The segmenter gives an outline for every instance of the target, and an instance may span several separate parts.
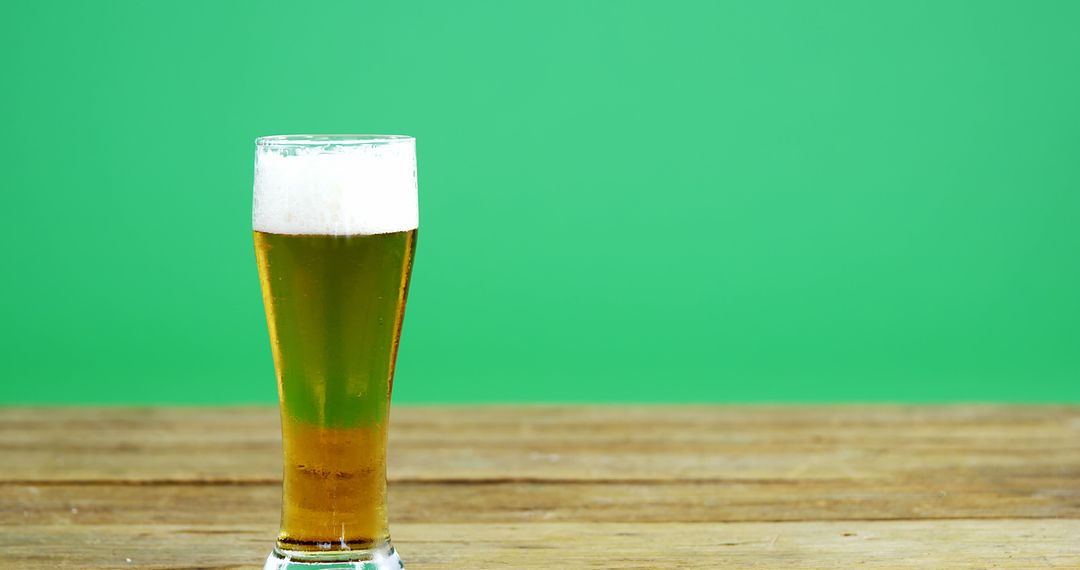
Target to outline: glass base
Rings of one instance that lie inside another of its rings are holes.
[[[403,570],[404,566],[394,547],[389,542],[381,547],[369,550],[339,552],[306,552],[282,550],[275,548],[265,562],[263,570]]]

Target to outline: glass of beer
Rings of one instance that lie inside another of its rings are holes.
[[[404,568],[389,538],[386,502],[386,451],[389,408],[394,370],[418,228],[415,139],[405,136],[359,135],[290,135],[258,138],[256,144],[253,209],[254,242],[277,379],[283,439],[284,468],[281,525],[276,547],[267,560],[264,569],[328,568],[378,570]]]

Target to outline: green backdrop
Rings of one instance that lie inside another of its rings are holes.
[[[1,285],[3,386],[0,403],[270,402],[276,395],[249,229],[254,137],[276,133],[391,132],[418,136],[421,200],[420,244],[396,383],[398,402],[531,401],[1080,401],[1080,1],[585,1],[233,2],[8,2],[0,10],[4,272]]]

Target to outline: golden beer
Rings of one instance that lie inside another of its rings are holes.
[[[415,230],[375,235],[332,236],[322,235],[281,235],[254,231],[254,239],[279,388],[285,461],[282,518],[277,548],[288,551],[368,550],[388,540],[385,467],[388,410],[395,362],[417,234]]]

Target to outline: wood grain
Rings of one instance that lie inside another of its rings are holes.
[[[549,569],[553,567],[596,569],[716,568],[809,569],[865,568],[874,569],[1004,569],[1053,568],[1074,570],[1080,566],[1080,520],[1041,520],[1009,521],[928,520],[918,521],[740,523],[659,523],[401,524],[394,527],[395,541],[410,570],[454,570],[469,568]],[[11,568],[186,568],[225,569],[258,568],[267,553],[267,532],[273,532],[272,525],[161,525],[27,526],[4,528],[0,538],[0,550],[8,560],[20,561]]]
[[[1080,481],[1061,479],[1051,483],[1019,489],[983,483],[958,483],[942,488],[922,488],[915,484],[879,484],[821,481],[769,484],[745,483],[445,483],[391,483],[389,502],[392,522],[487,523],[545,522],[737,522],[829,520],[896,520],[934,518],[1080,518]],[[211,485],[170,484],[128,485],[18,485],[0,485],[0,525],[39,524],[136,524],[147,521],[194,525],[206,520],[206,504],[228,511],[231,521],[255,524],[268,521],[276,525],[280,502],[280,487],[276,484]]]
[[[390,508],[394,538],[411,570],[470,567],[548,568],[556,565],[580,568],[1080,568],[1080,406],[835,406],[831,407],[587,406],[397,408],[393,411],[390,465]],[[18,568],[252,568],[266,555],[274,536],[280,498],[280,443],[275,409],[254,407],[208,409],[0,408],[0,561]]]
[[[394,409],[392,420],[389,480],[578,480],[629,481],[862,479],[905,476],[927,477],[965,475],[993,470],[1009,477],[1080,475],[1080,410],[1069,407],[782,407],[535,407],[462,407]],[[277,411],[267,408],[213,409],[59,409],[9,408],[0,413],[0,449],[9,460],[0,472],[0,481],[64,481],[273,482],[281,480]]]

